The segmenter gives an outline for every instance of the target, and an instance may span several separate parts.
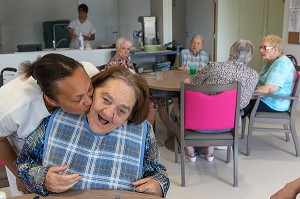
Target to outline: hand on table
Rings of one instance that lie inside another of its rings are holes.
[[[177,69],[185,71],[187,70],[187,67],[186,66],[182,66]]]
[[[149,178],[146,178],[139,180],[132,183],[132,185],[136,187],[136,192],[138,192],[153,195],[161,197],[163,196],[162,190],[160,185],[155,179]]]
[[[52,192],[56,193],[60,193],[65,191],[71,188],[82,178],[80,175],[76,174],[59,174],[59,172],[64,171],[67,169],[67,166],[52,166],[48,171],[45,178],[44,184],[44,188]]]

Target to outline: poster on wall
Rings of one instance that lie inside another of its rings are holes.
[[[300,9],[290,9],[289,18],[289,23],[288,32],[300,32]]]
[[[290,9],[295,9],[300,8],[300,0],[290,0]]]

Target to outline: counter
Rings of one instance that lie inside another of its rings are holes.
[[[75,60],[80,61],[87,61],[92,63],[96,66],[99,66],[107,63],[111,57],[111,51],[112,51],[116,50],[112,48],[110,49],[94,49],[90,50],[68,49],[58,49],[54,51],[50,49],[49,50],[26,52],[18,52],[11,54],[0,54],[0,72],[3,68],[8,67],[12,67],[18,69],[19,69],[20,63],[24,62],[25,61],[34,61],[39,56],[43,56],[50,53],[57,53],[65,55],[75,59]],[[6,78],[4,82],[6,83],[12,79],[19,75],[19,73],[12,73],[8,72],[8,74],[10,74],[5,77]]]

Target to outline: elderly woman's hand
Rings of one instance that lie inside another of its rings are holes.
[[[149,178],[146,178],[139,180],[132,183],[133,186],[136,186],[136,192],[138,192],[153,195],[161,197],[163,197],[162,189],[160,185],[155,179]]]
[[[44,188],[48,190],[49,191],[56,193],[60,193],[66,191],[74,186],[82,177],[77,174],[59,174],[59,172],[65,171],[67,168],[67,166],[52,166],[48,171],[45,178],[44,184]]]
[[[187,67],[186,66],[182,66],[177,69],[185,71],[187,70]]]

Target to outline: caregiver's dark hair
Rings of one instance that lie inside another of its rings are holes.
[[[80,68],[84,69],[82,65],[78,62],[71,58],[60,54],[51,53],[41,57],[39,57],[32,63],[28,61],[21,64],[21,76],[22,74],[25,80],[32,76],[37,82],[41,89],[43,93],[51,99],[56,101],[57,87],[57,82],[67,77],[72,75],[76,69]]]

